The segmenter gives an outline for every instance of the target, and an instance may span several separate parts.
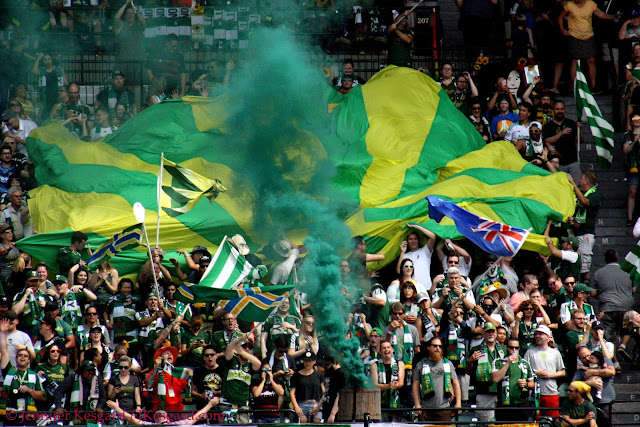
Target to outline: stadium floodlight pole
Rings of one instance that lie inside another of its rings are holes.
[[[406,14],[404,13],[400,14],[393,23],[392,25],[397,25],[403,20],[411,14],[424,0],[421,0],[411,8]]]
[[[151,266],[154,282],[154,290],[160,300],[159,286],[158,284],[154,266],[153,265],[153,256],[150,245],[147,231],[145,221],[146,211],[144,207],[140,202],[136,202],[133,207],[134,216],[139,223],[141,223],[143,232],[145,238],[148,254],[152,265]]]

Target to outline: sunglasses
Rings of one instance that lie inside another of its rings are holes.
[[[509,349],[513,349],[516,350],[520,348],[519,346],[508,346]]]
[[[572,285],[576,283],[575,281],[568,281],[564,283],[567,285]]]
[[[309,321],[305,321],[305,324],[308,325],[313,326],[314,324],[314,322]]]
[[[392,315],[395,316],[401,316],[405,314],[404,312],[393,312]]]
[[[448,264],[459,264],[459,261],[448,261]]]
[[[84,315],[91,316],[95,316],[98,314],[96,313],[87,313]]]
[[[204,354],[204,357],[214,357],[215,355],[215,353],[208,353]]]
[[[30,357],[30,355],[26,354],[20,354],[16,356],[17,358]]]
[[[404,268],[414,268],[413,265],[405,265]]]
[[[435,348],[441,348],[444,346],[440,345],[432,344],[431,346]]]
[[[119,368],[125,370],[130,369],[130,367],[126,365],[119,365]]]
[[[62,351],[58,349],[58,350],[53,349],[49,351],[51,352],[49,353],[59,353]]]
[[[531,311],[535,310],[531,307],[527,307],[522,310],[524,311]]]

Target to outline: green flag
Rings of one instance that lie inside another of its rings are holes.
[[[610,168],[613,158],[614,143],[613,138],[614,130],[612,126],[604,119],[595,99],[591,93],[585,76],[578,65],[577,69],[575,85],[575,93],[577,116],[580,121],[585,115],[588,122],[595,141],[599,165],[606,169]]]
[[[160,186],[162,190],[159,194],[159,198],[160,204],[164,212],[169,216],[174,217],[190,211],[200,199],[204,196],[211,201],[217,197],[220,192],[226,191],[226,189],[219,180],[207,178],[189,169],[180,166],[170,161],[163,157],[161,172],[159,175]]]
[[[640,245],[636,245],[626,256],[624,260],[620,264],[621,269],[628,272],[633,282],[640,283]]]

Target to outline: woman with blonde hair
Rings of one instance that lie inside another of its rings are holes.
[[[307,350],[311,350],[314,354],[318,354],[319,348],[319,343],[315,327],[315,321],[312,315],[306,315],[303,319],[299,334],[292,335],[291,342],[291,346],[288,353],[294,360],[299,359]]]

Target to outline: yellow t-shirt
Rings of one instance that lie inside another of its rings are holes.
[[[563,8],[568,12],[567,21],[568,19],[569,34],[573,37],[580,40],[586,40],[594,36],[592,24],[592,17],[597,7],[596,3],[592,0],[588,0],[585,4],[580,7],[572,1],[567,2]]]

